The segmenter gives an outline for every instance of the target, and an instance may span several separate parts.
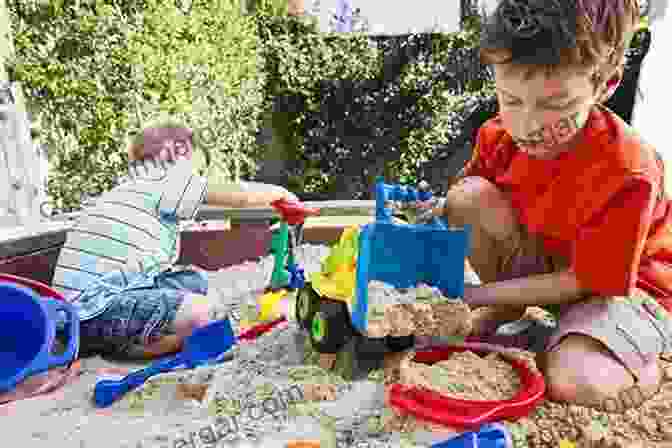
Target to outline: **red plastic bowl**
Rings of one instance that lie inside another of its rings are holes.
[[[515,419],[527,416],[538,403],[543,399],[545,392],[545,382],[542,374],[531,370],[524,361],[515,359],[507,359],[517,371],[521,378],[521,391],[513,398],[509,400],[486,401],[476,400],[465,400],[447,397],[436,392],[419,387],[396,384],[391,385],[389,389],[389,404],[402,413],[413,415],[420,419],[438,424],[456,428],[475,429],[486,423],[491,423],[505,419]],[[414,361],[426,364],[432,364],[449,358],[453,353],[469,350],[482,354],[498,350],[494,349],[490,350],[483,348],[486,344],[465,344],[461,346],[454,346],[435,348],[416,352]]]
[[[4,281],[13,283],[30,288],[42,297],[54,298],[55,299],[65,301],[65,298],[59,293],[50,287],[38,281],[22,277],[16,276],[10,274],[0,273],[0,282]]]

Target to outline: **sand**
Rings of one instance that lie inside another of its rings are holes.
[[[660,359],[665,376],[660,392],[639,408],[627,410],[624,414],[608,413],[592,409],[544,400],[529,416],[516,421],[505,421],[513,436],[515,448],[558,448],[563,440],[574,442],[576,448],[627,448],[672,447],[672,362]],[[503,358],[492,354],[482,359],[470,352],[461,352],[446,360],[431,366],[410,362],[406,365],[407,373],[401,372],[396,379],[400,383],[425,386],[446,396],[471,400],[492,399],[509,399],[519,390],[520,382],[518,376]],[[435,429],[436,426],[396,413],[388,422],[388,429],[412,432],[418,428]],[[532,353],[522,352],[519,356],[534,364]],[[403,364],[403,360],[397,359],[390,364],[390,375],[394,376],[393,364]],[[432,373],[442,373],[440,380]]]
[[[482,357],[470,351],[454,353],[449,359],[430,365],[410,361],[401,375],[403,384],[428,388],[448,397],[466,400],[508,400],[514,398],[521,389],[520,378],[510,363],[503,360],[499,354],[492,353]]]
[[[279,326],[256,340],[241,344],[233,350],[235,358],[231,361],[157,376],[141,389],[106,409],[96,409],[91,402],[91,394],[96,381],[102,374],[117,375],[144,365],[124,363],[96,357],[81,360],[81,369],[70,383],[50,395],[21,400],[0,407],[4,443],[8,446],[45,447],[145,448],[214,447],[257,446],[267,448],[283,448],[292,438],[323,439],[322,447],[425,447],[450,435],[455,430],[433,427],[429,431],[412,418],[401,418],[385,405],[385,374],[373,371],[368,379],[347,382],[319,368],[303,366],[304,338],[293,323]],[[663,362],[667,376],[659,394],[640,408],[618,415],[547,402],[538,407],[530,417],[507,423],[513,433],[517,448],[558,447],[563,438],[576,441],[605,439],[612,444],[578,443],[577,447],[672,447],[672,362]],[[516,380],[499,359],[477,360],[467,354],[462,354],[462,362],[453,365],[447,360],[441,367],[447,370],[442,379],[447,384],[463,384],[446,392],[459,395],[464,393],[473,398],[492,396],[508,397],[516,390]],[[268,280],[272,259],[263,259],[259,265],[250,265],[211,274],[211,285],[221,289],[222,313],[229,311],[235,322],[239,314],[235,304],[255,297],[252,293],[245,295],[231,293],[231,283],[239,290],[260,290]],[[313,261],[326,254],[325,249],[312,247],[307,255],[298,254],[309,273],[320,267]],[[257,269],[256,280],[245,279],[242,272]],[[238,429],[239,441],[229,443],[234,428]],[[487,371],[497,373],[497,382],[485,375]],[[387,361],[388,370],[400,359]],[[469,380],[460,379],[460,374],[471,375]],[[502,378],[512,379],[507,384]]]

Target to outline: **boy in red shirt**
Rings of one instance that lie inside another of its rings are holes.
[[[473,156],[447,194],[445,205],[440,211],[452,225],[472,225],[470,262],[484,284],[465,290],[465,301],[477,309],[474,330],[484,336],[486,327],[522,318],[527,306],[541,306],[556,314],[559,323],[540,359],[551,399],[616,411],[638,405],[658,390],[662,378],[657,358],[672,349],[672,211],[663,187],[663,165],[652,148],[615,114],[600,105],[614,93],[622,78],[625,52],[639,15],[636,0],[502,0],[483,26],[481,56],[494,70],[500,113],[480,128]]]

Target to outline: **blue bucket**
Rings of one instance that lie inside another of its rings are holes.
[[[52,368],[69,364],[75,360],[79,350],[79,319],[74,309],[69,303],[41,297],[28,288],[7,282],[0,282],[0,392],[9,391],[28,377],[44,372]],[[59,355],[52,354],[56,333],[56,325],[61,311],[65,313],[67,321],[65,326],[68,344],[64,353]]]

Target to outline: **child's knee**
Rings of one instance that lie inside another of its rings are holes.
[[[509,199],[496,185],[484,178],[475,176],[470,176],[463,179],[451,188],[446,195],[446,208],[449,214],[448,220],[454,225],[461,225],[468,224],[481,226],[491,235],[501,240],[508,238],[517,228],[517,218]]]
[[[489,188],[497,188],[485,179],[480,177],[470,176],[464,178],[454,185],[446,194],[447,207],[456,212],[467,212],[473,209],[477,209],[482,198]]]
[[[560,345],[546,354],[545,367],[545,374],[549,397],[556,401],[568,402],[590,406],[601,406],[605,399],[616,396],[623,390],[631,387],[634,383],[634,378],[627,368],[600,347],[600,343],[585,336],[577,334],[567,336]]]
[[[548,397],[553,401],[573,403],[576,402],[579,395],[578,385],[575,377],[570,376],[573,372],[568,372],[566,368],[556,363],[548,362],[545,369],[544,375],[546,383]]]
[[[199,328],[211,322],[212,320],[214,305],[212,301],[208,296],[199,294],[187,293],[183,302],[177,312],[174,323],[175,333],[180,336],[186,337],[192,333],[194,329]]]

